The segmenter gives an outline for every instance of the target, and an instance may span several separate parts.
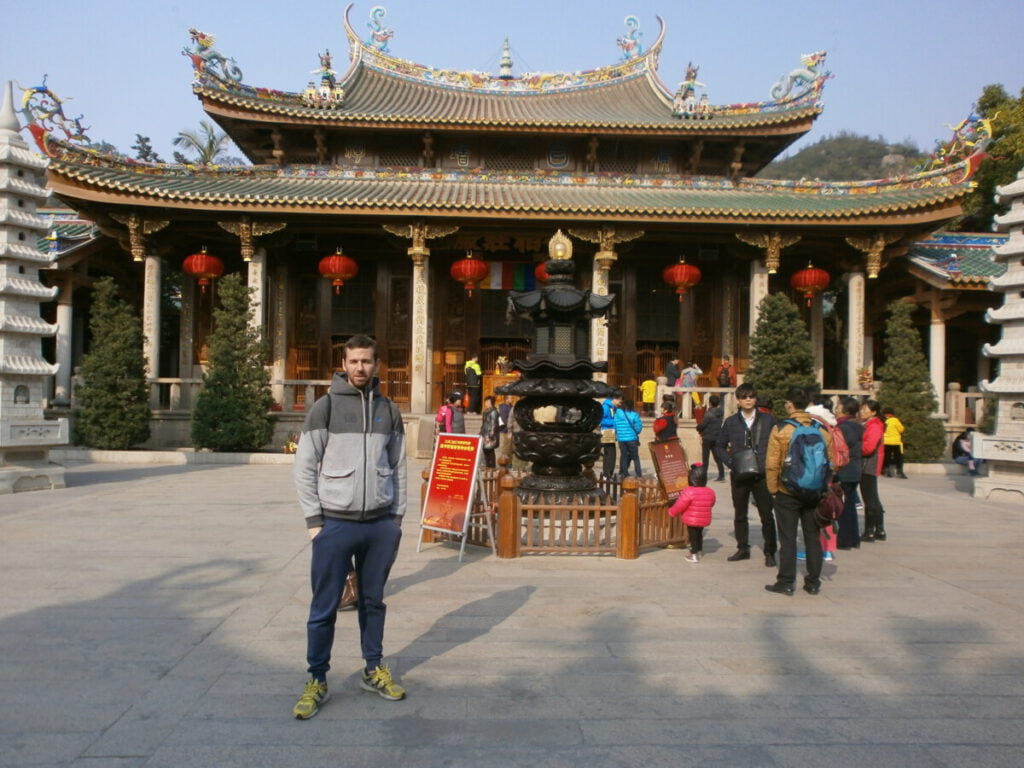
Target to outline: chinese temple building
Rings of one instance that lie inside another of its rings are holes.
[[[948,360],[957,359],[957,375],[972,384],[990,372],[977,350],[981,315],[996,301],[950,249],[969,254],[992,243],[950,243],[928,236],[959,214],[987,134],[983,120],[971,123],[960,153],[919,173],[873,182],[770,181],[756,174],[812,127],[823,106],[825,53],[805,55],[800,66],[770,89],[770,100],[713,106],[691,65],[676,88],[666,87],[656,71],[666,29],[648,49],[640,44],[632,16],[617,63],[578,73],[516,74],[507,44],[498,74],[432,69],[392,56],[393,35],[374,8],[370,39],[363,40],[345,20],[350,62],[343,74],[335,71],[330,53],[321,54],[318,78],[301,91],[286,92],[245,84],[238,64],[215,50],[213,37],[192,29],[193,90],[209,116],[228,133],[253,165],[231,167],[154,164],[103,154],[84,146],[66,126],[63,138],[28,108],[37,94],[26,92],[26,117],[50,160],[47,182],[54,193],[97,229],[88,241],[66,243],[51,284],[61,287],[58,311],[84,313],[90,272],[100,265],[138,298],[145,328],[150,374],[172,388],[200,378],[219,273],[246,273],[270,352],[275,396],[285,411],[302,405],[309,387],[331,377],[346,338],[364,332],[379,340],[383,389],[409,413],[431,412],[461,383],[464,361],[476,353],[488,374],[500,357],[520,358],[530,349],[530,321],[507,317],[507,289],[529,289],[542,279],[548,239],[559,228],[573,239],[577,275],[598,295],[616,294],[617,315],[591,322],[591,358],[609,361],[607,381],[630,392],[678,352],[710,372],[727,355],[744,371],[758,304],[770,291],[801,296],[824,387],[858,389],[858,377],[872,366],[886,302],[907,295],[927,306],[934,382],[944,392]],[[75,346],[57,342],[65,350],[56,395],[68,393]],[[953,326],[968,311],[973,330],[961,334]],[[179,297],[167,289],[185,268]]]

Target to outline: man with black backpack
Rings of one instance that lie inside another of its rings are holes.
[[[780,543],[778,573],[775,583],[764,586],[767,591],[792,596],[795,590],[797,525],[803,530],[807,572],[803,589],[811,595],[817,595],[820,591],[823,556],[819,528],[815,513],[827,489],[836,459],[830,430],[805,412],[811,398],[805,388],[792,387],[787,394],[785,406],[788,417],[773,429],[769,440],[765,465],[768,490],[772,493]]]
[[[757,408],[757,392],[751,384],[743,383],[734,391],[740,410],[723,421],[716,443],[718,453],[727,455],[726,463],[730,470],[731,495],[734,508],[734,531],[738,550],[726,559],[733,562],[750,559],[748,510],[751,496],[753,496],[760,518],[766,567],[776,567],[775,555],[777,547],[776,526],[772,508],[772,499],[765,481],[765,457],[769,437],[776,422],[774,416]]]

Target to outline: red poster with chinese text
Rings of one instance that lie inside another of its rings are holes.
[[[480,435],[472,435],[443,433],[438,436],[433,457],[427,491],[424,498],[421,527],[425,529],[460,535],[465,534],[475,498],[481,439]]]

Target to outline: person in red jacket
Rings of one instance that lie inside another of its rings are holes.
[[[690,552],[686,557],[687,562],[700,563],[702,553],[703,529],[710,524],[716,497],[714,490],[706,487],[707,479],[707,468],[699,462],[690,466],[688,475],[689,486],[683,489],[676,501],[668,511],[669,515],[675,517],[682,516],[682,520],[687,526],[690,543]]]
[[[860,489],[864,504],[864,532],[860,540],[864,542],[886,541],[887,535],[884,526],[884,510],[878,492],[878,478],[882,471],[884,459],[884,440],[885,424],[879,416],[879,403],[870,399],[863,402],[860,408],[860,419],[864,426],[862,445],[863,464]]]

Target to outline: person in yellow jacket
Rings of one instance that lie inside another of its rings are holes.
[[[792,596],[795,590],[797,527],[802,528],[806,553],[807,572],[803,587],[808,594],[817,595],[820,591],[823,554],[816,515],[818,501],[804,502],[792,494],[781,482],[784,463],[789,453],[790,439],[796,428],[791,421],[806,426],[818,424],[805,410],[811,401],[807,389],[793,386],[787,393],[785,407],[788,417],[774,427],[769,438],[765,460],[765,477],[768,490],[772,495],[779,541],[778,570],[776,582],[765,586],[766,591]],[[835,467],[835,453],[830,430],[820,429],[830,467]]]
[[[482,388],[483,384],[482,375],[482,369],[479,363],[479,356],[474,354],[469,359],[465,364],[464,371],[469,400],[467,410],[469,413],[480,414],[482,406]]]
[[[883,470],[886,477],[898,477],[902,479],[908,479],[904,472],[903,461],[903,452],[904,448],[902,435],[905,431],[905,427],[891,408],[884,408],[883,415],[885,428],[883,440],[884,448],[884,459]]]

